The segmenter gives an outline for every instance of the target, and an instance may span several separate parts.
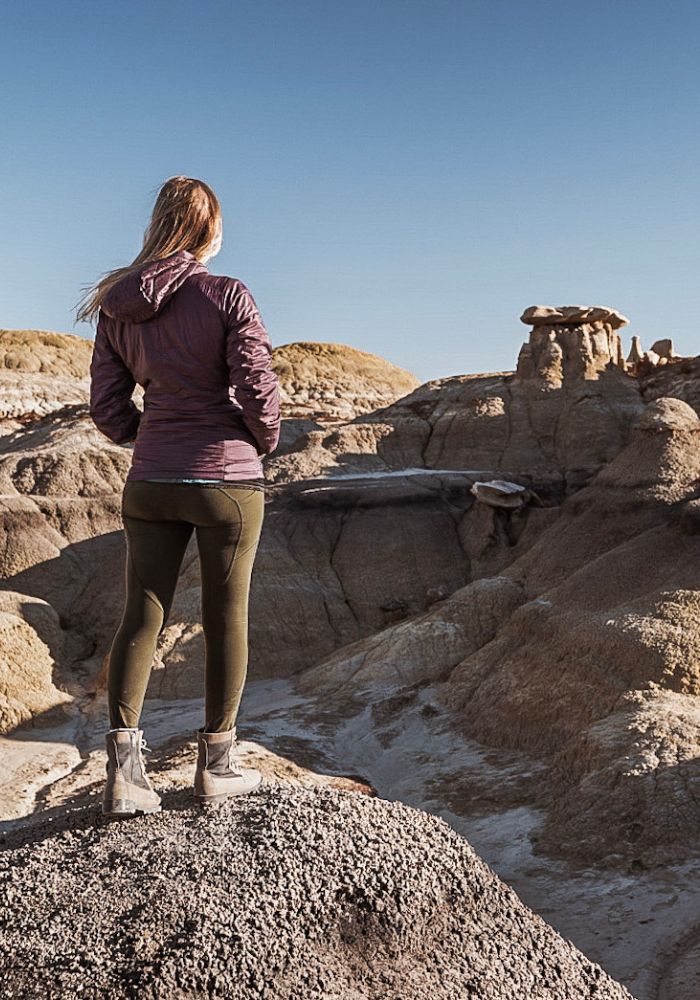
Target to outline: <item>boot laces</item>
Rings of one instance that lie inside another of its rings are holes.
[[[234,738],[228,748],[228,769],[237,774],[242,776],[242,772],[239,759],[238,758],[238,749],[236,739]]]
[[[152,752],[152,748],[147,745],[147,741],[143,734],[141,734],[140,742],[136,747],[143,777],[150,788],[151,785],[150,780],[146,772],[145,760],[143,756],[143,751]]]

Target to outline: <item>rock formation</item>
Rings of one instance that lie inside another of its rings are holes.
[[[631,339],[631,347],[626,362],[628,369],[640,363],[643,357],[643,352],[639,336],[633,335]]]
[[[300,435],[293,446],[271,460],[267,469],[272,482],[412,468],[468,470],[481,479],[483,474],[536,486],[555,496],[580,488],[627,443],[630,428],[643,406],[635,380],[626,371],[617,328],[628,321],[618,312],[602,307],[535,307],[525,310],[522,319],[535,325],[529,341],[521,351],[516,372],[454,377],[427,382],[394,403],[331,428],[315,429]]]
[[[616,330],[630,321],[620,313],[606,307],[567,306],[555,307],[541,305],[529,307],[520,317],[522,322],[533,326],[529,341],[521,349],[517,364],[517,374],[522,380],[538,379],[552,388],[560,388],[565,380],[594,379],[610,364],[624,370],[625,365],[620,337]]]
[[[678,362],[684,362],[688,360],[678,355],[674,349],[672,340],[668,338],[659,339],[652,344],[651,349],[643,351],[639,337],[635,336],[632,339],[632,347],[627,359],[627,370],[638,377],[647,375],[664,366]]]
[[[471,491],[480,502],[496,507],[503,507],[511,509],[520,508],[535,495],[521,485],[501,480],[491,480],[486,482],[477,481],[471,486]]]
[[[629,320],[616,310],[602,306],[587,306],[577,305],[553,307],[555,306],[534,305],[525,309],[521,316],[521,321],[525,324],[543,328],[562,327],[580,328],[586,325],[591,327],[595,330],[607,327],[614,330],[629,323]]]
[[[663,338],[656,341],[651,345],[651,351],[655,352],[659,358],[668,361],[679,357],[675,351],[673,345],[673,341],[669,338]]]
[[[307,1000],[342,1000],[354,996],[415,998],[501,1000],[526,997],[554,1000],[631,1000],[630,994],[531,912],[445,822],[402,804],[327,788],[305,789],[279,785],[223,804],[217,813],[204,814],[171,796],[170,809],[157,815],[111,824],[89,809],[52,824],[31,826],[8,836],[0,861],[2,895],[0,971],[7,997],[79,996],[114,1000],[140,995],[173,1000],[202,996],[260,1000],[299,996]]]

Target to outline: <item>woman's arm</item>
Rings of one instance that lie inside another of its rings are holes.
[[[236,280],[232,300],[227,311],[227,326],[226,357],[229,369],[230,386],[234,389],[236,400],[241,405],[243,421],[257,442],[259,454],[266,455],[274,451],[279,441],[281,422],[278,378],[272,366],[272,345],[252,294],[244,284]]]
[[[141,416],[141,412],[131,398],[136,382],[129,370],[110,342],[106,330],[109,319],[100,311],[98,319],[90,368],[90,415],[98,429],[117,445],[135,441]]]

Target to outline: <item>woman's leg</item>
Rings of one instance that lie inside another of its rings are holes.
[[[248,660],[248,614],[251,577],[264,517],[264,492],[258,489],[234,486],[217,487],[219,516],[217,524],[210,526],[197,526],[196,531],[201,566],[202,588],[202,621],[205,639],[205,732],[227,732],[234,727],[246,677]]]
[[[153,663],[158,637],[167,621],[183,557],[193,530],[193,524],[179,520],[157,520],[163,516],[164,502],[168,500],[163,483],[149,489],[149,483],[125,484],[122,513],[127,545],[125,580],[126,584],[126,597],[122,620],[114,637],[109,655],[108,696],[111,728],[137,728]]]

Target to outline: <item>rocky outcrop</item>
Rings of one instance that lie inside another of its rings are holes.
[[[521,321],[526,324],[541,328],[562,327],[580,328],[584,326],[590,326],[594,328],[601,328],[608,327],[614,330],[629,323],[628,319],[616,310],[602,306],[584,306],[580,305],[562,306],[551,306],[537,305],[526,308],[521,315]]]
[[[123,998],[136,994],[171,999],[199,996],[273,1000],[296,996],[309,1000],[343,1000],[351,996],[453,999],[457,996],[510,1000],[514,997],[621,1000],[630,995],[529,909],[445,822],[402,804],[327,788],[305,789],[279,785],[224,803],[218,812],[204,815],[183,803],[160,814],[111,825],[91,810],[79,811],[51,825],[28,827],[8,836],[0,861],[2,896],[0,973],[7,994],[28,998],[77,994],[89,998]],[[78,908],[64,906],[67,898],[81,901]]]

